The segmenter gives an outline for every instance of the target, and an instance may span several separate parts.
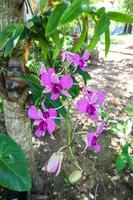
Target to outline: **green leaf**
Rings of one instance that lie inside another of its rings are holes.
[[[132,24],[133,22],[133,17],[129,16],[129,15],[118,12],[113,12],[111,11],[107,13],[110,19],[117,22],[127,23]]]
[[[104,12],[98,21],[97,23],[96,21],[95,27],[94,34],[91,41],[90,42],[88,49],[91,53],[94,49],[97,43],[100,39],[100,36],[106,31],[109,26],[110,22],[108,15],[105,13]]]
[[[64,2],[56,6],[51,14],[47,24],[45,33],[46,35],[47,36],[55,31],[59,23],[61,17],[64,12],[68,6],[68,5],[69,4]]]
[[[38,41],[39,39],[39,43],[41,48],[41,52],[44,57],[44,58],[47,62],[48,50],[48,45],[46,41],[45,42],[45,38],[39,38]]]
[[[78,86],[78,82],[73,76],[73,82],[74,84],[72,88],[68,90],[69,94],[71,95],[73,99],[77,97],[79,95],[80,91],[79,84]]]
[[[123,147],[122,145],[122,154],[126,156],[130,153],[128,153],[129,146],[127,142]]]
[[[127,115],[129,115],[133,116],[133,105],[131,105],[125,108],[125,112],[129,114]]]
[[[40,11],[43,12],[47,2],[47,0],[40,0]]]
[[[133,124],[133,120],[132,119],[128,119],[125,123],[124,130],[125,128],[125,133],[128,134],[130,134],[132,130]]]
[[[89,76],[88,72],[86,72],[82,71],[79,67],[77,70],[77,73],[81,75],[84,79],[88,80],[91,79],[90,74]]]
[[[27,162],[23,152],[18,144],[15,143],[12,138],[9,137],[9,136],[2,133],[0,133],[0,184],[1,186],[12,190],[19,191],[29,191],[31,188],[31,180],[30,173],[29,171]]]
[[[9,56],[12,52],[14,48],[17,44],[19,40],[24,29],[24,25],[22,24],[17,24],[16,28],[12,36],[8,41],[5,47],[4,56],[4,57]]]
[[[84,5],[84,0],[75,0],[65,11],[62,16],[60,20],[60,21],[59,25],[62,26],[72,21],[80,16],[83,12],[87,11],[88,7],[85,3]]]
[[[116,170],[117,172],[121,172],[125,167],[127,163],[127,156],[126,156],[123,154],[122,154],[117,158],[116,163]]]
[[[59,39],[59,34],[56,30],[51,36],[55,44],[56,49],[54,50],[53,59],[58,55],[62,48],[62,43],[60,37]]]
[[[86,38],[87,32],[87,30],[86,21],[83,21],[83,27],[79,40],[77,42],[74,46],[72,52],[76,53],[82,46]]]
[[[71,184],[74,184],[78,182],[82,177],[82,172],[80,170],[76,170],[73,172],[72,173],[69,177],[69,179],[68,179]]]
[[[61,103],[60,99],[54,100],[54,101],[50,99],[50,96],[52,95],[46,94],[45,95],[46,100],[47,98],[48,103],[50,103],[51,104],[53,108],[59,108],[60,107],[62,108],[58,109],[58,113],[60,113],[66,120],[67,116],[67,112],[65,108],[66,107],[61,107],[62,106],[62,101]]]
[[[124,125],[125,127],[124,123],[120,123],[122,122],[116,124],[116,128],[120,131],[124,132]]]
[[[6,28],[1,31],[0,32],[0,48],[4,48],[3,47],[9,38],[10,38],[14,31],[16,27],[16,24],[9,24]]]
[[[110,31],[108,26],[107,29],[105,31],[105,57],[108,53],[110,48]]]
[[[128,164],[131,169],[133,169],[133,157],[132,156],[128,156]]]

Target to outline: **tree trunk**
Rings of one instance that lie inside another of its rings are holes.
[[[3,100],[4,112],[5,122],[8,134],[19,144],[24,151],[28,160],[34,185],[36,190],[42,190],[42,183],[43,183],[37,172],[35,164],[34,155],[32,147],[32,132],[31,123],[28,117],[27,116],[27,112],[25,108],[25,104],[27,99],[27,94],[26,85],[22,89],[21,84],[21,82],[18,88],[16,88],[16,91],[8,91],[8,89],[11,89],[13,84],[17,84],[18,83],[13,83],[9,80],[5,80],[4,88],[6,95],[7,98]],[[7,25],[11,23],[14,23],[23,22],[23,15],[22,0],[0,0],[0,30],[1,30]],[[17,96],[18,92],[17,89],[20,89],[19,87],[21,87],[21,93],[19,91],[19,96]],[[8,64],[7,69],[7,77],[8,75],[8,71],[10,66]],[[16,99],[11,99],[12,95],[13,94]],[[1,61],[0,66],[3,65]],[[0,83],[0,90],[2,89]],[[13,76],[14,78],[14,73]]]

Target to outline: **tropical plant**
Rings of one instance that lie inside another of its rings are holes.
[[[27,91],[28,85],[32,96],[32,105],[28,111],[29,118],[33,120],[37,127],[35,135],[39,137],[43,136],[48,132],[53,139],[54,137],[53,132],[55,131],[56,125],[61,123],[60,118],[64,118],[66,121],[67,133],[67,145],[61,148],[51,156],[49,161],[46,164],[43,169],[51,173],[60,173],[63,152],[68,148],[72,159],[78,169],[78,173],[77,171],[71,175],[70,179],[75,181],[74,177],[75,173],[80,179],[83,172],[82,168],[79,165],[72,146],[74,134],[78,124],[77,124],[73,131],[70,125],[70,111],[71,107],[70,98],[72,101],[79,95],[79,91],[84,96],[77,101],[77,109],[86,116],[95,121],[99,120],[99,110],[105,99],[105,95],[102,90],[98,91],[86,87],[90,76],[88,72],[88,61],[93,51],[103,34],[105,35],[105,56],[108,52],[110,47],[110,22],[113,21],[125,23],[133,23],[133,17],[117,12],[106,12],[105,8],[95,9],[89,5],[89,1],[85,0],[65,1],[57,1],[53,3],[53,1],[40,0],[39,10],[34,13],[33,17],[24,23],[20,19],[13,24],[9,24],[0,31],[0,47],[3,51],[3,58],[9,59],[8,64],[4,65],[7,67],[6,76],[2,72],[0,80],[5,81],[0,84],[0,89],[3,101],[7,129],[9,133],[22,147],[30,161],[31,157],[31,125],[29,120],[26,115],[24,107],[28,95]],[[98,139],[102,132],[105,124],[101,122],[96,131],[85,135],[85,151],[89,146],[97,152],[100,150]],[[38,75],[34,68],[30,70],[25,67],[25,64],[29,56],[30,48],[37,48],[41,54],[41,67]],[[72,43],[68,50],[67,47],[67,37],[70,25],[75,22],[74,33],[77,27],[78,37],[74,41],[72,36]],[[92,19],[94,26],[94,32],[92,37],[89,41],[88,20]],[[77,76],[81,76],[84,81],[83,85],[79,85]],[[21,2],[18,1],[20,10],[25,1]],[[12,19],[16,18],[12,12]],[[54,161],[54,167],[50,164]],[[35,171],[33,169],[33,175],[36,175]],[[28,9],[32,10],[30,5]],[[8,22],[10,21],[8,17]],[[32,170],[33,165],[31,165]]]

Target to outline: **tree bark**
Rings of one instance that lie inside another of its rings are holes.
[[[31,123],[28,117],[27,116],[27,112],[25,108],[25,104],[27,99],[27,95],[28,93],[26,88],[23,88],[22,92],[20,93],[19,94],[19,99],[18,96],[14,96],[17,97],[14,102],[10,97],[9,92],[7,87],[9,86],[12,87],[11,81],[4,80],[6,82],[2,85],[5,85],[5,90],[6,94],[8,97],[7,98],[3,100],[4,112],[5,121],[6,127],[8,133],[21,147],[24,151],[28,160],[31,172],[31,174],[33,181],[33,185],[35,189],[35,190],[40,191],[42,190],[42,186],[43,182],[39,176],[36,168],[35,163],[34,154],[32,146],[32,130]],[[0,0],[0,30],[1,30],[6,26],[11,23],[14,23],[23,22],[23,17],[22,0]],[[18,87],[17,89],[16,87],[16,91],[11,91],[14,92],[13,95],[16,95],[18,91],[17,92]],[[7,77],[8,75],[8,71],[10,66],[8,64],[7,69]],[[0,67],[1,65],[3,63],[0,63]]]

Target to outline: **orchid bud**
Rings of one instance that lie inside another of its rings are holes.
[[[52,174],[56,174],[56,176],[60,173],[63,157],[63,152],[56,152],[52,154],[48,161],[47,160],[43,168],[42,169],[43,171],[47,171],[47,172]]]

